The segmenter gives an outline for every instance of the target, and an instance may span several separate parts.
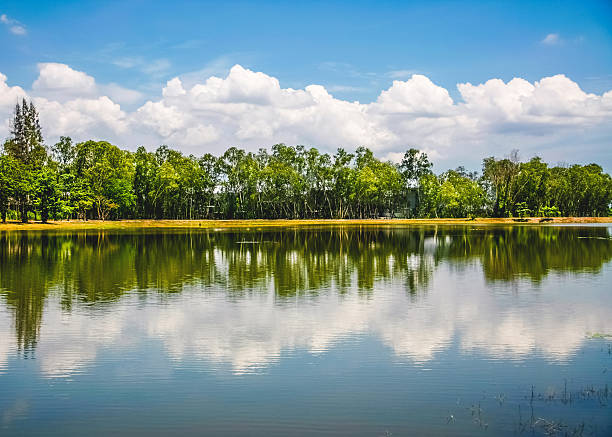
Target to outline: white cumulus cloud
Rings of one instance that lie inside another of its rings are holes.
[[[62,102],[69,101],[76,98],[95,98],[106,96],[118,103],[123,104],[127,104],[136,102],[142,99],[142,93],[137,91],[125,88],[115,83],[105,84],[98,84],[93,77],[81,71],[76,70],[64,64],[58,63],[38,63],[39,75],[32,85],[32,95],[39,97],[43,97]]]
[[[606,153],[612,132],[612,91],[600,95],[585,92],[571,79],[561,74],[531,82],[518,77],[506,82],[494,78],[480,84],[462,83],[456,85],[461,99],[454,100],[448,90],[434,83],[424,75],[414,74],[405,80],[396,80],[370,104],[336,98],[322,85],[309,85],[302,89],[283,88],[277,78],[236,65],[223,77],[212,76],[188,85],[179,76],[168,81],[158,97],[130,110],[122,107],[142,100],[142,94],[115,84],[100,84],[87,74],[60,63],[39,63],[39,76],[28,93],[20,87],[8,86],[6,76],[0,75],[0,108],[5,114],[0,136],[6,136],[9,118],[15,101],[26,94],[34,98],[39,108],[47,141],[52,142],[60,135],[73,136],[76,141],[92,138],[106,138],[126,147],[169,145],[193,154],[220,153],[230,146],[239,146],[252,150],[278,143],[313,145],[330,152],[341,146],[351,149],[361,145],[369,146],[379,155],[396,159],[408,147],[415,146],[427,151],[433,158],[450,161],[471,156],[478,161],[486,154],[503,154],[517,146],[527,155],[549,149],[549,160],[570,159],[550,152],[552,145],[580,141],[593,141],[589,135],[596,135],[600,142],[593,146],[594,156],[582,158],[598,161],[597,153]]]
[[[56,63],[38,63],[39,76],[34,82],[31,89],[38,94],[59,94],[58,97],[69,98],[73,96],[94,95],[96,91],[95,79],[83,72],[75,70],[64,64]]]

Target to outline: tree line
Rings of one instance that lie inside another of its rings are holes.
[[[133,153],[104,141],[86,141],[75,144],[68,136],[50,147],[45,146],[36,108],[24,99],[14,110],[11,126],[11,137],[4,142],[0,156],[0,212],[3,222],[9,219],[46,221],[50,219],[102,219],[141,218],[145,219],[360,218],[386,217],[565,216],[608,216],[612,200],[612,179],[598,164],[561,166],[550,166],[537,157],[525,162],[520,161],[516,152],[505,158],[488,157],[483,160],[482,173],[468,172],[462,167],[436,175],[426,154],[414,148],[408,150],[399,164],[378,160],[367,147],[360,147],[352,154],[341,148],[334,154],[323,153],[315,148],[278,144],[252,153],[232,146],[222,155],[187,156],[164,145],[151,153],[141,146]]]

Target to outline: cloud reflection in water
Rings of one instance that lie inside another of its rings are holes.
[[[478,354],[496,360],[521,360],[536,356],[551,361],[567,361],[583,346],[586,332],[611,332],[610,313],[612,303],[606,290],[610,280],[609,261],[612,257],[612,246],[607,228],[501,228],[475,229],[438,227],[410,229],[347,228],[293,232],[125,234],[105,234],[44,236],[4,235],[0,285],[4,289],[0,314],[0,373],[18,351],[36,356],[41,373],[48,377],[71,376],[94,364],[104,350],[137,350],[152,341],[159,342],[172,360],[183,362],[205,360],[203,367],[228,367],[236,374],[262,371],[285,355],[301,349],[318,355],[345,341],[371,335],[386,345],[398,360],[418,366],[428,362],[456,342],[462,354]]]

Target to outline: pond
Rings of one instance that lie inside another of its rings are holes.
[[[606,226],[348,226],[260,229],[43,232],[0,232],[0,435],[106,435],[110,434],[255,435],[267,436],[304,435],[612,435],[612,227]]]

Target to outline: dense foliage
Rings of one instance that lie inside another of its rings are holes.
[[[4,144],[0,159],[0,213],[4,222],[7,218],[31,219],[90,218],[106,219],[129,218],[159,218],[182,219],[207,218],[364,218],[384,216],[400,217],[541,216],[609,216],[612,197],[612,178],[597,164],[550,167],[538,157],[520,163],[516,153],[505,159],[484,158],[482,175],[468,172],[462,167],[436,175],[426,154],[412,148],[406,152],[400,165],[380,160],[367,148],[359,147],[354,154],[341,149],[332,155],[302,146],[274,145],[271,150],[261,149],[255,153],[232,147],[219,157],[207,154],[201,157],[186,156],[163,145],[152,153],[141,147],[135,152],[125,151],[105,141],[87,141],[75,144],[66,136],[50,148],[44,146],[36,108],[25,100],[15,108],[10,138]]]

